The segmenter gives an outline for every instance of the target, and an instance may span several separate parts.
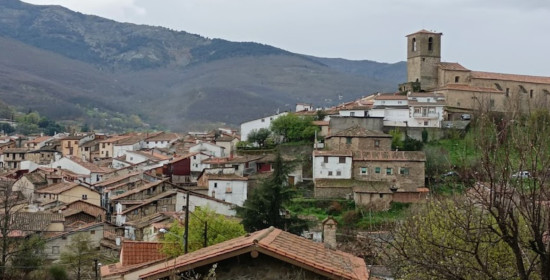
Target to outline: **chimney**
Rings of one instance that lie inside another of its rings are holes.
[[[323,242],[325,246],[331,249],[336,249],[336,236],[337,222],[330,216],[329,216],[322,221],[323,237]]]

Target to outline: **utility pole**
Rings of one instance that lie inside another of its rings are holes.
[[[94,264],[95,276],[95,280],[96,280],[100,279],[98,277],[98,259],[94,259]]]
[[[207,221],[205,221],[204,224],[204,242],[203,247],[207,247],[208,241],[207,226]]]
[[[184,241],[184,254],[187,254],[188,252],[188,240],[189,222],[189,206],[190,192],[191,191],[187,190],[186,197],[186,205],[185,222]]]

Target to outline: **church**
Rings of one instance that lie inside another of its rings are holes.
[[[400,92],[417,91],[433,92],[444,95],[446,102],[446,109],[449,121],[457,119],[464,113],[480,113],[489,111],[513,113],[528,113],[539,108],[549,108],[550,102],[550,77],[546,77],[473,71],[456,62],[441,62],[441,38],[443,34],[426,30],[420,31],[407,35],[407,82],[399,86]]]

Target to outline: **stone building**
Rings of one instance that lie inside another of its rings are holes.
[[[420,31],[407,35],[407,83],[400,85],[400,91],[432,91],[445,95],[446,107],[450,119],[455,119],[463,113],[490,111],[505,112],[521,112],[526,113],[541,107],[548,108],[550,101],[550,77],[546,77],[510,74],[475,71],[468,69],[456,62],[441,62],[441,39],[442,33],[420,30]]]
[[[406,202],[413,202],[423,199],[428,191],[424,188],[425,166],[425,156],[423,152],[415,151],[391,151],[392,136],[381,132],[368,130],[359,126],[355,126],[328,136],[325,141],[328,150],[313,151],[313,176],[315,188],[315,198],[333,198],[337,197],[354,199],[357,205],[362,205],[377,209],[388,209],[391,201]]]

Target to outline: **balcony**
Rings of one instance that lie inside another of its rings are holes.
[[[412,117],[414,118],[421,119],[437,119],[441,116],[437,113],[413,113]]]

